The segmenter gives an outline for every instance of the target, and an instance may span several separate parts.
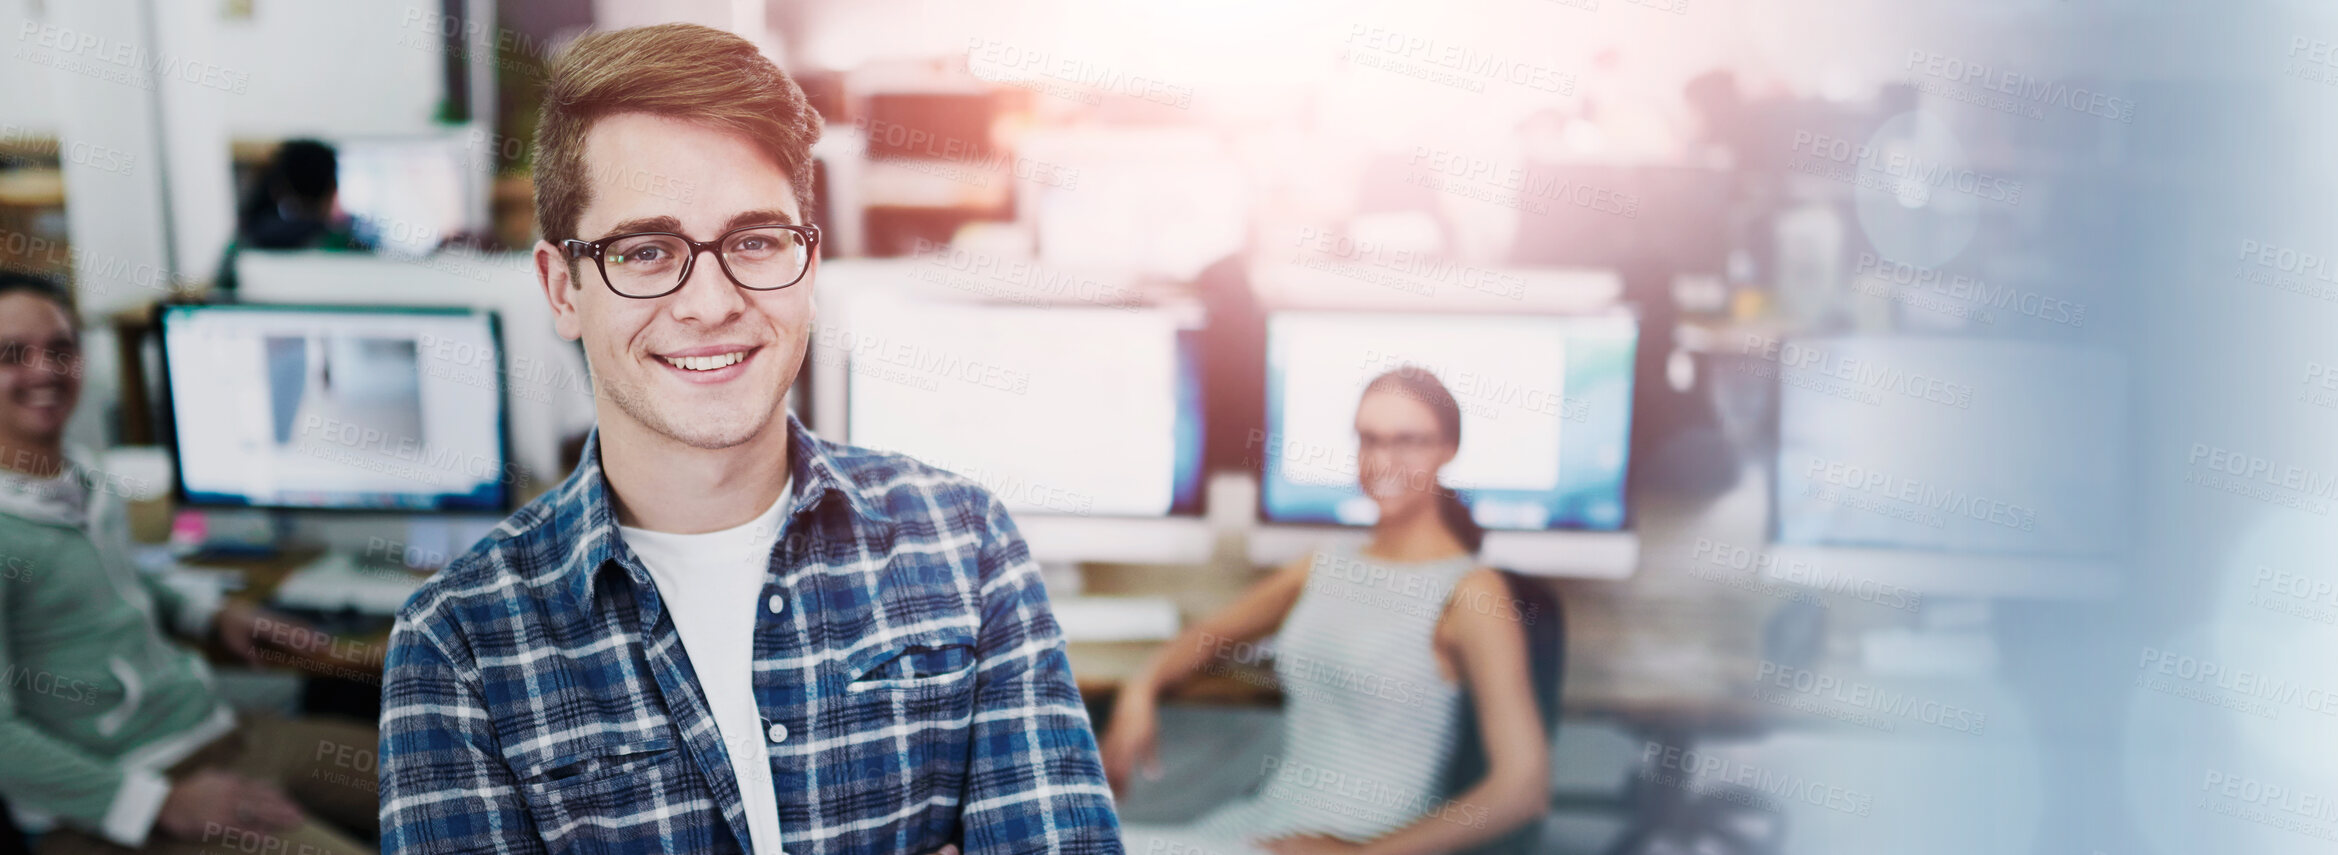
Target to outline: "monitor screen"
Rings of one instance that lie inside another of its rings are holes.
[[[2099,350],[2034,342],[1892,335],[1851,335],[1781,340],[1752,354],[1779,382],[1779,439],[1775,486],[1774,538],[1785,544],[2082,558],[2116,554],[2128,524],[2125,369],[2116,355]]]
[[[506,507],[509,487],[499,334],[492,313],[469,309],[173,305],[162,308],[161,325],[168,401],[183,499],[198,505],[325,509],[497,511]]]
[[[338,204],[353,217],[355,234],[370,245],[398,254],[419,255],[437,250],[445,240],[477,225],[470,214],[473,172],[485,172],[478,153],[469,151],[461,138],[352,138],[336,142]]]
[[[1462,435],[1456,457],[1440,472],[1440,484],[1457,492],[1483,527],[1499,530],[1621,530],[1626,524],[1625,487],[1637,322],[1629,315],[1566,316],[1279,312],[1268,317],[1266,432],[1249,452],[1263,464],[1260,512],[1270,522],[1370,525],[1379,511],[1358,485],[1355,415],[1366,383],[1391,370],[1426,370],[1447,387],[1461,412]]]
[[[872,300],[859,305],[849,330],[822,330],[823,345],[845,350],[847,431],[854,445],[902,453],[977,480],[1014,512],[1079,516],[1157,516],[1200,512],[1202,415],[1196,330],[1175,311],[1137,308],[1086,308],[943,304],[910,300]]]

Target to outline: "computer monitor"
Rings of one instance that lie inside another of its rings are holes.
[[[846,362],[846,430],[854,445],[904,453],[981,482],[1021,519],[1036,517],[1161,517],[1201,512],[1202,401],[1196,323],[1181,312],[1163,308],[1044,307],[875,298],[857,302],[847,328],[823,331],[822,356],[839,349]]]
[[[1462,436],[1457,455],[1441,472],[1441,484],[1458,492],[1480,525],[1495,531],[1622,531],[1629,522],[1625,495],[1637,319],[1624,311],[1581,316],[1280,311],[1267,321],[1267,392],[1265,433],[1252,453],[1263,463],[1259,509],[1266,522],[1363,526],[1375,522],[1378,509],[1358,485],[1355,416],[1364,387],[1377,376],[1392,370],[1427,370],[1452,393],[1461,412]]]
[[[358,137],[335,141],[339,206],[354,217],[356,235],[371,245],[397,254],[422,255],[438,249],[446,239],[480,226],[473,189],[492,169],[488,153],[477,151],[460,137]]]
[[[1778,375],[1780,395],[1774,538],[1780,546],[1874,549],[2095,559],[2120,554],[2130,521],[2124,365],[2116,355],[2103,349],[2026,341],[1895,335],[1848,335],[1791,339],[1755,351],[1762,369]]]
[[[508,507],[513,480],[507,442],[502,353],[496,318],[491,312],[465,308],[234,305],[165,305],[159,311],[165,383],[181,502],[200,506],[354,510],[498,512]]]

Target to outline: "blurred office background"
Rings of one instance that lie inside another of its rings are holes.
[[[2338,391],[2326,158],[2338,22],[2307,4],[1713,2],[1709,0],[1472,0],[1468,2],[897,0],[283,2],[279,0],[0,0],[8,54],[0,107],[0,264],[70,280],[81,300],[92,362],[76,436],[131,475],[155,571],[271,601],[362,639],[421,577],[568,471],[593,411],[581,352],[555,336],[533,277],[529,146],[547,58],[583,29],[694,20],[750,37],[798,79],[828,123],[816,153],[820,324],[790,405],[826,436],[909,453],[980,479],[1007,500],[1043,565],[1095,719],[1152,648],[1278,563],[1366,530],[1349,419],[1363,381],[1405,363],[1435,370],[1465,411],[1462,453],[1446,474],[1490,530],[1485,562],[1539,580],[1562,604],[1554,805],[1535,832],[1541,852],[2314,852],[2338,839],[2331,757],[2329,513],[2338,467],[2323,438]],[[1179,820],[1255,784],[1271,754],[1278,693],[1263,671],[1202,679],[1174,699],[1163,729],[1168,773],[1122,801],[1128,818]],[[333,677],[276,668],[233,675],[248,704],[363,710],[377,690],[360,667]],[[687,205],[694,188],[654,175],[623,176]]]

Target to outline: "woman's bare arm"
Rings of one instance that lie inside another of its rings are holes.
[[[1181,632],[1173,641],[1159,649],[1137,675],[1123,689],[1124,693],[1137,689],[1147,698],[1156,697],[1161,690],[1173,687],[1202,668],[1223,644],[1257,640],[1277,630],[1304,588],[1312,560],[1304,555],[1277,568],[1272,574],[1250,587],[1237,600]]]

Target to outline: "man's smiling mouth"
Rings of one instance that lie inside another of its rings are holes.
[[[652,353],[653,357],[670,368],[687,375],[705,375],[711,378],[726,377],[746,369],[740,368],[735,371],[726,370],[750,360],[761,350],[761,346],[716,345],[689,348],[671,353]]]
[[[710,356],[684,357],[673,357],[659,356],[658,358],[670,365],[684,370],[697,371],[708,371],[726,367],[744,360],[748,351],[735,351],[725,354]]]

